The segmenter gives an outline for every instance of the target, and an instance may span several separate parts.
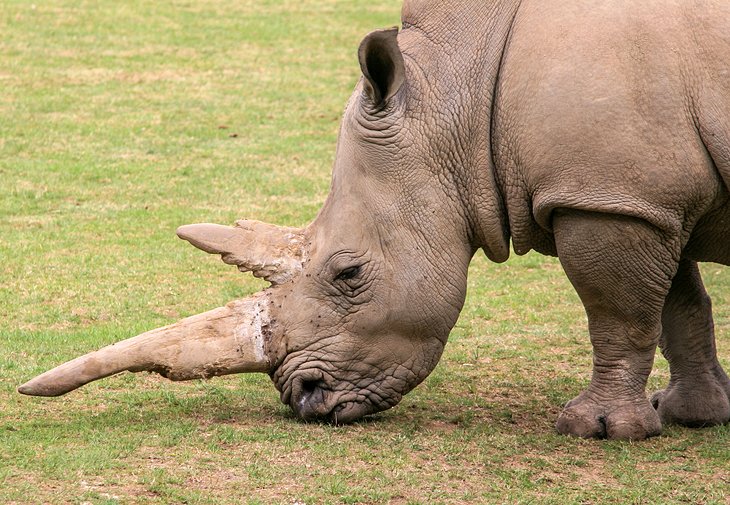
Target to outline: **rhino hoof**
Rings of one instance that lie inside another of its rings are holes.
[[[662,422],[668,424],[677,424],[693,428],[698,428],[723,424],[730,421],[730,395],[726,387],[714,375],[674,381],[668,388],[657,392],[652,396],[651,403],[657,411]]]
[[[591,438],[625,440],[640,440],[659,435],[661,431],[661,421],[656,412],[645,398],[641,398],[629,401],[599,402],[582,395],[568,403],[558,419],[556,426],[557,431],[562,434],[584,438]]]

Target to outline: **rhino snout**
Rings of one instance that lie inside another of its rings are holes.
[[[298,376],[291,379],[290,394],[283,394],[283,400],[299,418],[305,421],[324,421],[338,425],[349,423],[366,415],[382,409],[376,408],[368,401],[363,401],[362,392],[338,390],[338,383],[331,384],[322,376],[305,372]]]

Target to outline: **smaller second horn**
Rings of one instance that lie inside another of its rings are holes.
[[[177,235],[203,251],[213,254],[219,254],[225,263],[235,265],[242,271],[251,271],[254,276],[265,279],[273,284],[282,284],[294,278],[302,269],[306,254],[304,233],[301,229],[281,227],[253,220],[236,221],[236,226],[228,226],[206,223],[186,225],[178,228]]]

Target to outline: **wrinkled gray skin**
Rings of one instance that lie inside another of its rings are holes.
[[[716,359],[710,303],[697,270],[697,260],[730,263],[730,5],[723,0],[703,2],[443,1],[406,1],[401,33],[371,33],[360,50],[364,78],[347,105],[340,133],[331,193],[310,231],[312,247],[302,278],[278,289],[289,292],[282,306],[287,355],[272,377],[284,400],[303,418],[325,417],[344,422],[392,406],[434,368],[464,300],[467,265],[479,247],[495,262],[507,259],[509,238],[519,255],[532,249],[558,257],[586,307],[594,353],[594,373],[588,389],[567,404],[556,425],[560,432],[577,436],[640,439],[660,433],[662,421],[702,427],[730,420],[730,382]],[[671,365],[669,387],[648,400],[644,390],[658,343]],[[354,265],[360,270],[348,280],[336,279]]]
[[[246,306],[258,307],[250,319],[236,319],[235,308],[219,309],[229,318],[206,332],[212,342],[235,326],[236,336],[256,327],[244,361],[207,362],[204,347],[183,373],[175,372],[175,347],[160,359],[145,358],[147,343],[131,345],[142,358],[98,366],[100,356],[126,354],[112,349],[71,362],[19,388],[26,394],[56,395],[120,370],[152,370],[185,378],[267,369],[283,399],[302,418],[346,422],[393,406],[434,369],[464,301],[468,263],[480,248],[496,263],[508,259],[510,238],[518,255],[533,250],[558,257],[585,306],[594,353],[594,370],[589,388],[567,404],[556,425],[559,432],[576,436],[639,439],[659,434],[663,422],[702,427],[730,421],[730,381],[717,361],[710,304],[697,267],[698,260],[730,264],[730,4],[725,0],[703,1],[407,0],[403,8],[403,29],[374,32],[365,38],[358,53],[364,77],[347,105],[339,136],[331,192],[315,221],[300,231],[245,221],[238,229],[208,226],[181,229],[180,235],[199,247],[275,284]],[[644,391],[658,344],[670,363],[669,387],[648,400]],[[180,332],[191,324],[184,321],[164,332]]]

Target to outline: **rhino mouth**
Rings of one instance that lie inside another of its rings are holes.
[[[390,408],[387,406],[377,407],[367,400],[352,400],[342,399],[328,402],[328,396],[336,396],[335,392],[328,391],[316,385],[304,383],[301,394],[297,396],[292,396],[289,405],[297,416],[304,421],[318,421],[338,425],[348,424],[358,420],[363,417]]]
[[[319,370],[310,369],[296,371],[279,386],[275,373],[273,377],[276,385],[281,391],[281,401],[290,407],[297,417],[305,421],[319,421],[337,425],[348,424],[364,416],[388,409],[395,405],[399,400],[375,398],[368,388],[358,388],[349,382],[337,381],[327,374]]]

